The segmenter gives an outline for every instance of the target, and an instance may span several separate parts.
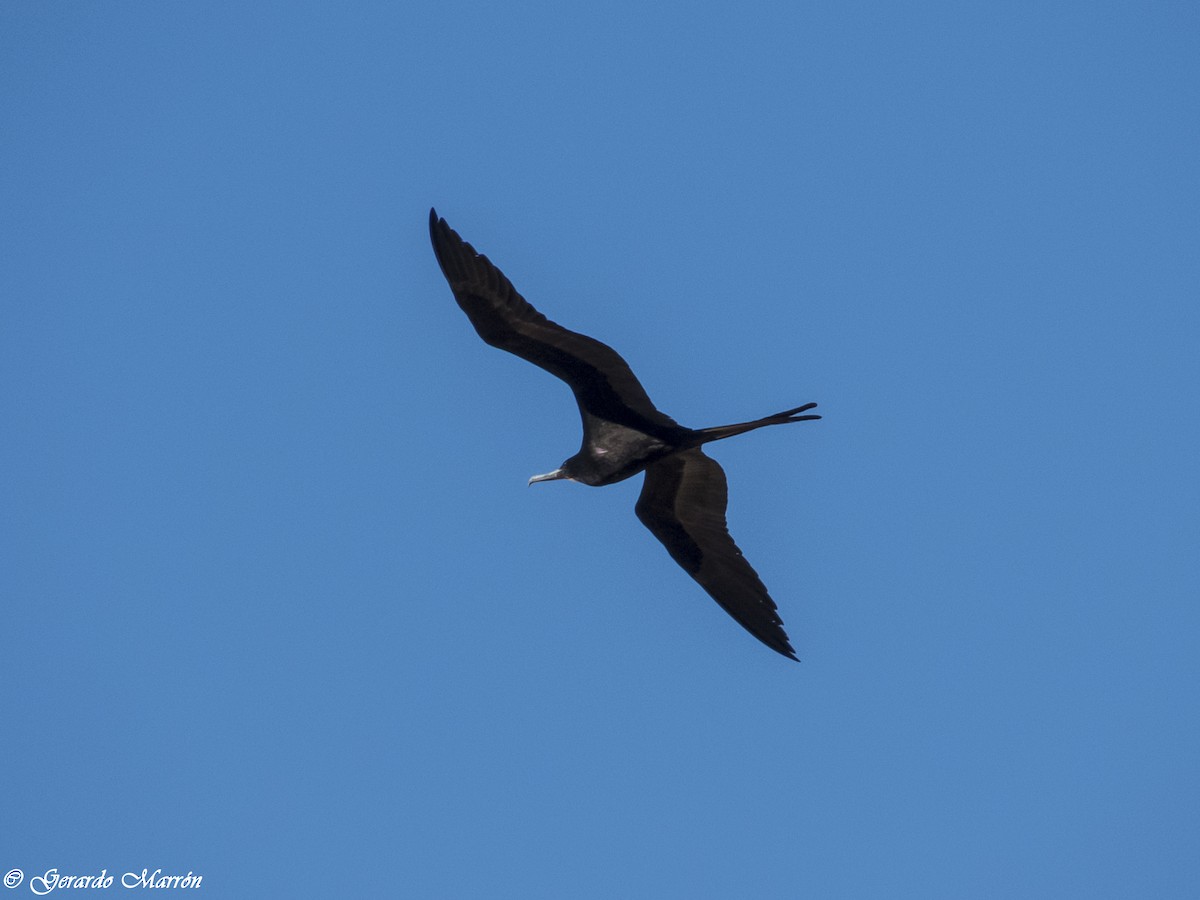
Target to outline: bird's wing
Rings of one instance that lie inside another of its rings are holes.
[[[566,329],[543,316],[518,293],[502,272],[461,237],[431,208],[429,228],[434,251],[455,298],[485,342],[512,353],[558,376],[572,388],[587,425],[587,414],[641,430],[654,430],[654,426],[679,427],[671,418],[657,410],[625,360],[610,347],[594,339]]]
[[[785,632],[775,604],[761,581],[730,536],[726,525],[727,485],[725,474],[719,465],[697,448],[667,456],[646,468],[643,488],[636,506],[636,515],[664,545],[674,560],[681,566],[739,623],[767,646],[792,659],[797,658]]]

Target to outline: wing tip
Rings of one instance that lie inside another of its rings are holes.
[[[764,644],[789,659],[798,663],[801,662],[791,645],[789,640],[785,634],[781,634],[778,639],[770,641],[763,640]]]

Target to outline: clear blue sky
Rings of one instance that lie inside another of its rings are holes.
[[[3,745],[0,869],[40,873],[200,872],[205,897],[1194,897],[1200,877],[1200,13],[1194,3],[817,3],[4,4],[0,12],[0,463]],[[451,297],[429,247],[425,219],[432,204],[553,319],[617,347],[664,411],[693,427],[745,420],[816,399],[822,422],[759,432],[712,448],[731,480],[730,529],[777,599],[802,663],[789,662],[751,639],[692,583],[632,515],[640,478],[605,489],[525,483],[578,449],[579,421],[568,389],[542,371],[482,344]]]

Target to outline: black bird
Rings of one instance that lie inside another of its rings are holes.
[[[773,650],[797,660],[771,596],[726,530],[727,484],[722,467],[702,452],[701,445],[770,425],[818,419],[818,414],[802,415],[816,406],[814,402],[750,422],[695,430],[680,425],[656,408],[624,359],[606,344],[558,326],[525,301],[499,269],[464,240],[431,208],[429,226],[436,257],[458,303],[485,342],[523,358],[566,381],[574,393],[582,419],[583,439],[580,451],[550,473],[532,477],[529,483],[567,478],[591,486],[609,485],[645,471],[643,488],[635,508],[638,518],[664,545],[672,557],[744,628]]]

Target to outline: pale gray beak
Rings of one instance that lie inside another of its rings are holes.
[[[530,478],[528,484],[532,485],[533,483],[568,478],[561,468],[548,473],[540,475],[536,475]]]

